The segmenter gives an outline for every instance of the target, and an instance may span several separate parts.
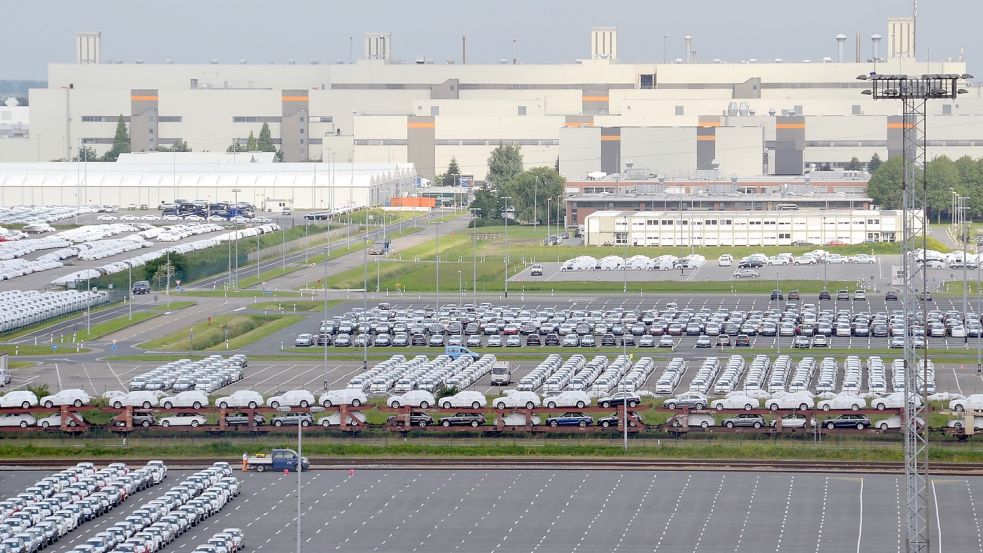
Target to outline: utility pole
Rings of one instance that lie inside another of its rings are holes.
[[[508,200],[512,198],[509,196],[503,196],[502,198],[505,203],[505,208],[503,213],[505,226],[505,251],[504,264],[505,268],[504,283],[504,299],[508,298],[509,263],[509,242],[508,225],[509,215]]]

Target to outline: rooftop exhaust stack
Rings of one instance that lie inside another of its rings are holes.
[[[685,47],[685,53],[686,51],[685,64],[693,63],[694,53],[693,55],[692,44],[693,37],[690,35],[684,35]]]
[[[880,48],[880,43],[883,37],[879,34],[875,33],[870,37],[872,44],[873,61],[876,62],[880,61],[880,56],[879,52]]]
[[[76,62],[79,64],[96,64],[101,63],[101,32],[82,32],[77,34],[77,55]]]
[[[841,34],[836,35],[837,47],[837,63],[844,63],[845,49],[845,43],[847,36],[841,33]]]
[[[615,27],[591,27],[591,59],[595,60],[604,59],[615,61],[617,57],[617,32]]]
[[[370,60],[382,60],[387,62],[391,60],[391,33],[364,33],[364,58]]]

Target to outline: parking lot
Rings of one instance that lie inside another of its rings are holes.
[[[465,552],[711,551],[758,552],[766,551],[895,552],[901,548],[903,478],[893,475],[614,471],[600,470],[357,470],[350,476],[346,470],[315,470],[303,476],[301,545],[321,551]],[[280,553],[296,549],[296,476],[271,473],[235,473],[242,481],[242,494],[217,514],[177,539],[165,551],[188,551],[224,527],[242,527],[248,550]],[[978,551],[982,538],[974,499],[983,497],[983,478],[930,478],[929,505],[939,511],[930,512],[933,551]],[[157,495],[154,490],[134,495],[123,506],[75,530],[50,550],[61,553],[128,515],[143,499]],[[13,495],[48,472],[5,472],[0,485],[0,496]],[[190,472],[172,470],[159,492]]]

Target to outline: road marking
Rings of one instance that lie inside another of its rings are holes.
[[[967,479],[966,483],[969,500],[972,513],[972,517],[975,524],[978,542],[978,550],[983,551],[983,533],[981,533],[980,516],[978,515],[973,495],[972,488],[969,481]]]
[[[934,480],[932,480],[932,488],[935,507],[935,512],[937,524],[936,528],[938,535],[938,552],[943,553],[942,531],[940,515],[936,489]]]
[[[692,478],[692,473],[687,475],[687,478],[674,505],[673,511],[667,519],[665,525],[653,552],[654,553],[658,551],[668,531],[669,527],[678,511],[682,500],[687,490]]]
[[[957,374],[954,367],[951,368],[958,391],[959,395],[963,395],[962,389],[961,388],[961,384],[960,386],[958,376]]]
[[[54,363],[57,378],[58,382],[59,390],[63,389],[62,381],[60,373],[59,365],[58,363]]]
[[[734,552],[737,553],[740,548],[747,526],[754,502],[760,479],[760,475],[756,476],[753,488],[747,503],[748,505],[742,525],[736,540]]]
[[[244,306],[232,310],[232,312],[237,312],[245,310],[248,307]]]
[[[790,509],[791,498],[794,487],[795,477],[792,475],[789,485],[785,508],[777,543],[775,550],[777,552],[781,547],[785,529]]]

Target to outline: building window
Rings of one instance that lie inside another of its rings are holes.
[[[439,112],[440,110],[439,106],[430,106],[430,115],[433,116],[439,116]]]
[[[258,117],[252,116],[233,116],[233,123],[253,123],[258,122]]]
[[[300,134],[304,134],[305,131],[304,128],[300,128],[299,131]]]
[[[521,105],[517,107],[517,115],[520,116],[526,116],[527,114],[527,106],[526,106]]]
[[[304,140],[302,137],[299,141],[300,144],[304,144]]]
[[[196,79],[191,79],[190,82],[190,88],[195,89],[199,88],[198,87],[198,80]]]
[[[684,106],[682,105],[676,105],[675,108],[675,115],[678,116],[683,116],[684,114]]]

